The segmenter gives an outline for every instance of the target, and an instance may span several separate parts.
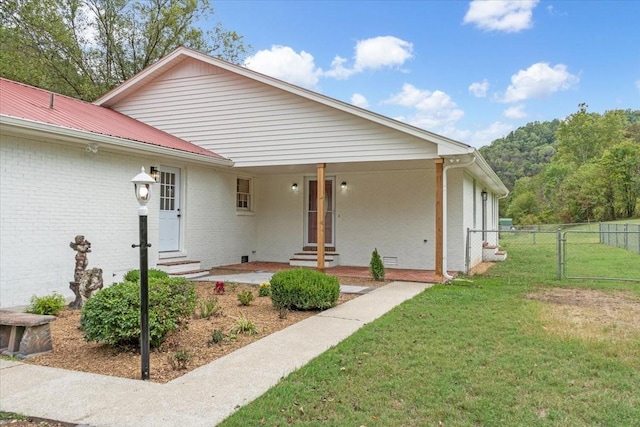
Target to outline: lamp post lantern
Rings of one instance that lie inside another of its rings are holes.
[[[151,245],[147,242],[147,219],[148,211],[147,204],[151,197],[151,186],[156,182],[153,178],[145,173],[143,166],[140,173],[134,177],[131,181],[134,185],[135,193],[136,198],[140,205],[138,210],[139,220],[139,235],[140,241],[138,245],[133,244],[132,247],[139,247],[140,257],[140,303],[141,335],[140,341],[141,351],[141,377],[144,381],[149,379],[149,357],[150,349],[149,336],[148,293],[148,249]]]

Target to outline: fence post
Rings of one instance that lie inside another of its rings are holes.
[[[558,228],[557,233],[557,280],[561,280],[562,276],[562,241],[561,230],[562,229]]]
[[[599,232],[600,243],[603,244],[604,242],[604,238],[603,225],[601,221],[599,224],[599,228],[600,234]]]
[[[629,250],[629,225],[630,224],[626,223],[624,225],[624,239],[625,249],[628,250]]]

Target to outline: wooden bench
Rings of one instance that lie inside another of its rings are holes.
[[[4,355],[13,356],[24,359],[43,353],[47,353],[52,351],[52,341],[49,323],[56,319],[56,316],[46,315],[40,315],[2,310],[0,310],[0,353]]]

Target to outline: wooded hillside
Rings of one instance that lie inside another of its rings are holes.
[[[568,223],[622,219],[640,216],[640,110],[612,110],[601,114],[587,112],[587,104],[580,104],[577,112],[562,120],[530,123],[493,142],[479,150],[511,191],[500,207],[501,216],[512,217],[516,224],[551,223]]]

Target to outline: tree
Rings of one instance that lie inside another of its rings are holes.
[[[4,0],[0,14],[0,76],[87,100],[93,100],[164,56],[177,47],[183,45],[237,63],[243,60],[248,48],[244,45],[242,36],[232,31],[227,31],[219,24],[207,32],[193,26],[196,21],[214,14],[208,0]]]
[[[624,131],[627,121],[627,114],[621,110],[608,111],[603,115],[587,112],[587,105],[583,103],[579,105],[579,110],[560,123],[556,132],[558,152],[553,161],[565,162],[574,164],[576,168],[589,162],[601,156],[606,149],[624,140]]]
[[[635,210],[638,200],[640,200],[640,144],[632,141],[625,141],[607,150],[602,157],[599,163],[603,169],[608,182],[612,189],[614,213],[615,217],[629,218],[634,216]]]
[[[550,160],[556,151],[555,147],[556,143],[555,134],[556,129],[559,124],[559,120],[543,122],[533,122],[519,128],[502,138],[495,140],[490,146],[481,147],[479,151],[500,177],[508,188],[512,189],[519,178],[537,175]]]

